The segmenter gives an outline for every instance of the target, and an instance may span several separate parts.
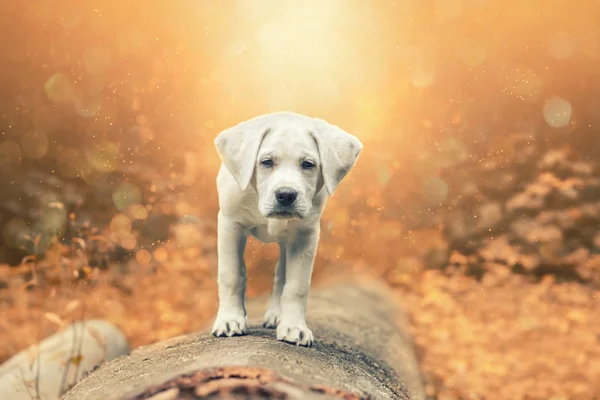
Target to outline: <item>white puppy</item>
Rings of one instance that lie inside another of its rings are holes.
[[[313,336],[304,319],[314,260],[320,234],[320,220],[328,195],[333,195],[336,188],[352,167],[362,149],[362,144],[357,138],[322,120],[288,112],[279,112],[256,117],[221,132],[214,141],[222,162],[217,181],[220,210],[218,216],[218,266],[219,308],[212,332],[216,337],[247,334],[247,319],[245,306],[246,274],[244,252],[247,236],[251,235],[263,242],[277,242],[280,248],[280,256],[276,267],[270,304],[264,318],[263,326],[277,329],[277,340],[305,346],[312,346]]]

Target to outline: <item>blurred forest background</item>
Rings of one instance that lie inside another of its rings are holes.
[[[216,311],[216,174],[220,164],[212,143],[220,130],[263,112],[290,110],[323,118],[358,136],[366,147],[358,163],[327,206],[314,278],[353,269],[367,271],[390,282],[409,312],[429,395],[432,399],[590,399],[600,395],[600,9],[598,0],[408,0],[370,2],[357,0],[302,1],[248,0],[104,1],[40,0],[4,2],[0,19],[0,362],[77,318],[103,317],[123,328],[134,347],[205,327]],[[269,291],[277,248],[251,242],[248,252],[249,297]]]

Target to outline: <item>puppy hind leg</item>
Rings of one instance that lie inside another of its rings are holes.
[[[246,237],[240,224],[225,217],[219,213],[218,220],[218,281],[219,307],[216,320],[213,326],[212,335],[219,337],[227,337],[247,334],[247,319],[245,305],[246,281],[246,268],[244,260],[244,253],[246,242]]]
[[[279,243],[280,255],[275,268],[273,286],[270,297],[269,305],[263,320],[263,327],[271,329],[275,329],[279,323],[281,311],[280,305],[281,297],[286,278],[286,247],[284,243]]]

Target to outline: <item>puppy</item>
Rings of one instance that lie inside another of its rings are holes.
[[[247,334],[247,318],[245,305],[246,275],[244,252],[247,236],[251,235],[264,243],[278,242],[280,255],[275,271],[269,307],[264,317],[263,327],[277,329],[277,340],[304,346],[312,346],[314,336],[306,323],[305,314],[314,261],[320,235],[320,219],[325,207],[328,195],[333,195],[338,185],[354,165],[363,147],[358,139],[326,121],[290,112],[277,112],[256,117],[221,132],[216,138],[214,143],[222,162],[217,178],[217,184],[220,210],[218,214],[218,276],[219,308],[212,332],[217,338]]]

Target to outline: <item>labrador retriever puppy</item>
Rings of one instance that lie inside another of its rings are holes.
[[[305,314],[314,261],[320,235],[320,219],[325,207],[328,195],[333,195],[338,185],[354,165],[363,146],[357,138],[323,120],[289,112],[277,112],[256,117],[221,132],[216,138],[214,143],[222,162],[217,178],[217,184],[220,210],[218,214],[218,280],[219,308],[212,332],[215,337],[228,337],[247,334],[247,318],[245,305],[246,275],[244,252],[247,236],[251,235],[263,242],[279,244],[280,256],[275,269],[274,283],[270,298],[270,304],[264,318],[263,327],[277,329],[277,340],[304,346],[312,346],[314,336],[306,323]]]

